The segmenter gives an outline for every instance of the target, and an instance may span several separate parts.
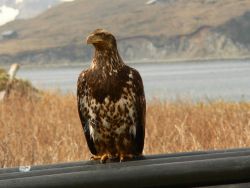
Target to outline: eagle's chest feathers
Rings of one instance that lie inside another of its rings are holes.
[[[133,137],[135,137],[136,131],[136,115],[135,96],[133,82],[133,75],[131,70],[126,72],[126,69],[122,71],[113,71],[109,74],[105,74],[100,75],[92,71],[93,77],[89,76],[90,80],[86,80],[85,92],[84,96],[81,101],[85,106],[84,111],[88,118],[90,134],[95,142],[102,142],[106,145],[114,145],[120,142],[128,142]],[[123,139],[122,141],[119,139]]]

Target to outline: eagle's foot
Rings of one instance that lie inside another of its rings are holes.
[[[106,163],[107,159],[109,159],[109,155],[108,154],[104,154],[101,156],[100,163]]]
[[[130,154],[120,154],[119,156],[120,162],[124,162],[126,159],[129,160],[133,159],[135,156],[136,155]]]
[[[107,160],[108,159],[110,158],[108,154],[104,154],[100,156],[91,156],[90,160],[95,160],[95,161],[99,160],[101,164],[102,163],[105,163]]]

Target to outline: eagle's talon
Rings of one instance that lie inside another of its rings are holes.
[[[101,165],[102,164],[105,164],[107,162],[104,160],[100,160]]]
[[[124,162],[125,161],[123,156],[121,157],[120,158],[120,163]]]

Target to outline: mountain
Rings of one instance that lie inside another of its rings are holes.
[[[0,0],[0,25],[4,25],[4,24],[14,20],[17,19],[25,19],[34,17],[52,7],[60,3],[66,1],[70,1],[68,0]]]
[[[4,25],[0,29],[2,36],[0,40],[0,63],[7,63],[17,62],[26,63],[57,63],[80,62],[90,60],[92,52],[90,47],[86,45],[85,38],[92,31],[97,28],[105,28],[113,33],[116,37],[118,41],[118,46],[122,56],[126,60],[142,60],[151,59],[155,60],[164,59],[173,60],[182,59],[203,59],[214,58],[218,59],[239,58],[244,58],[249,57],[250,47],[250,41],[248,33],[250,26],[250,0],[244,0],[161,0],[155,1],[135,0],[118,0],[114,1],[110,0],[77,0],[72,2],[60,4],[51,8],[34,18],[23,20],[17,20]]]

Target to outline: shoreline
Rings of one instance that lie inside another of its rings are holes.
[[[221,62],[246,61],[250,61],[250,57],[243,57],[241,58],[204,58],[184,59],[180,58],[164,59],[148,59],[128,60],[124,60],[125,63],[129,65],[134,64],[148,64],[152,63],[157,64],[163,64],[182,63],[193,63],[216,62],[220,61]],[[66,66],[73,67],[77,67],[86,65],[90,65],[91,61],[87,61],[83,62],[75,61],[77,62],[52,63],[29,63],[25,64],[23,63],[19,64],[23,67],[28,68],[34,68],[45,67],[43,68],[50,67],[55,67],[53,68],[60,67],[68,67]],[[0,61],[0,67],[4,68],[8,68],[11,64],[12,63],[5,64],[7,63],[1,63]]]

